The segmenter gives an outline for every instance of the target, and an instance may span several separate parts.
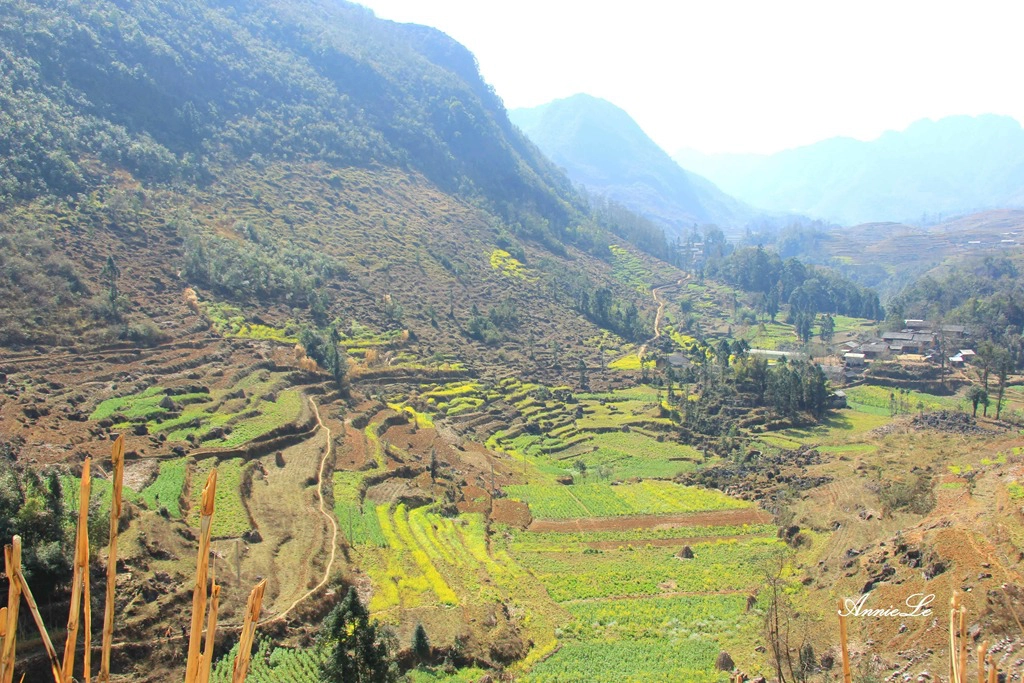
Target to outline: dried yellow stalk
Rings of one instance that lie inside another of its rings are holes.
[[[116,581],[117,546],[119,522],[122,510],[123,475],[124,469],[124,437],[122,433],[114,443],[112,448],[113,490],[110,516],[109,545],[107,564],[107,578],[102,645],[101,665],[98,679],[100,683],[109,683],[110,673],[110,657],[112,644]]]
[[[193,609],[185,679],[185,683],[197,683],[201,657],[200,648],[204,618],[207,604],[207,586],[209,563],[209,555],[217,476],[217,469],[213,468],[209,474],[207,483],[203,490],[201,500],[201,526],[197,561],[196,580],[193,595]]]
[[[83,467],[80,494],[80,505],[76,539],[72,593],[62,671],[62,675],[64,683],[71,683],[72,677],[84,583],[87,579],[88,565],[88,510],[91,488],[91,478],[90,474],[91,458],[86,457]]]
[[[244,622],[240,637],[239,649],[233,666],[232,683],[244,683],[247,674],[251,656],[252,645],[261,610],[263,598],[266,586],[266,578],[253,588],[248,599]]]

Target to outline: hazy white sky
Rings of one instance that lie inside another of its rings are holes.
[[[626,110],[670,154],[685,146],[708,152],[771,152],[839,135],[870,139],[889,129],[901,129],[917,119],[960,114],[1000,113],[1024,120],[1024,89],[1021,84],[1024,61],[1024,1],[816,0],[589,0],[364,0],[381,18],[434,25],[475,52],[483,75],[510,108],[526,107],[582,92],[607,99]]]

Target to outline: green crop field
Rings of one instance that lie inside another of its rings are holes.
[[[205,485],[209,471],[216,465],[218,471],[212,532],[214,538],[234,538],[249,530],[250,525],[240,489],[244,462],[241,457],[217,463],[216,458],[208,458],[198,462],[192,475],[191,500],[189,515],[189,524],[197,528],[200,523],[200,506],[202,489]]]
[[[219,302],[200,301],[199,306],[203,313],[209,320],[218,334],[227,337],[254,339],[266,339],[288,344],[294,344],[298,341],[294,327],[294,323],[289,323],[284,330],[263,324],[247,322],[243,313],[239,308],[230,304]]]
[[[509,547],[514,553],[525,552],[581,552],[592,544],[601,543],[617,543],[620,550],[630,546],[645,547],[652,541],[667,539],[715,539],[721,537],[744,536],[770,538],[776,535],[777,527],[772,524],[754,525],[686,526],[651,529],[631,529],[602,531],[540,532],[504,529],[509,538]]]
[[[231,433],[221,438],[209,440],[205,442],[208,446],[229,448],[240,446],[298,419],[302,408],[302,393],[296,390],[287,390],[280,393],[274,401],[262,400],[256,406],[257,414],[251,417],[244,418],[233,424]]]
[[[247,683],[319,683],[320,679],[319,665],[322,656],[318,648],[312,647],[297,649],[272,647],[270,639],[260,639],[250,661],[250,667],[246,679]],[[238,652],[238,643],[213,665],[210,674],[210,683],[231,683],[233,664]]]
[[[368,544],[384,548],[387,544],[380,525],[377,508],[372,502],[361,500],[359,489],[368,472],[337,471],[333,474],[334,498],[334,512],[342,531],[351,545]]]
[[[109,517],[113,491],[112,481],[91,476],[90,506],[97,506],[96,513],[101,517]],[[72,520],[77,519],[79,507],[81,483],[81,478],[72,476],[62,475],[60,479],[62,496],[65,512]],[[140,503],[142,499],[138,493],[124,485],[122,489],[122,500],[134,503]]]
[[[635,353],[631,353],[620,358],[611,361],[607,364],[610,369],[628,371],[641,371],[641,364],[639,356]]]
[[[157,478],[141,492],[141,498],[151,510],[158,510],[162,507],[166,508],[172,518],[180,519],[182,515],[180,503],[187,477],[189,462],[188,458],[183,457],[175,459],[162,461],[159,466],[159,472]]]
[[[261,370],[244,376],[228,390],[223,389],[208,393],[168,394],[168,389],[155,386],[133,395],[108,399],[100,403],[89,417],[94,421],[110,417],[119,417],[124,419],[113,427],[126,430],[134,425],[144,425],[150,434],[164,433],[169,441],[181,441],[198,436],[206,446],[230,448],[240,446],[298,419],[302,410],[302,393],[296,390],[282,390],[275,396],[284,376]],[[222,428],[226,433],[215,438],[209,438],[212,429]],[[168,408],[160,405],[170,397],[174,407]]]
[[[735,629],[738,622],[743,621],[746,615],[747,594],[736,594],[646,598],[626,601],[598,601],[569,604],[566,609],[575,617],[574,623],[561,629],[566,638],[622,640],[644,638],[675,638],[702,635],[722,634]]]
[[[735,336],[745,339],[752,348],[771,350],[776,350],[783,346],[799,344],[799,340],[796,335],[793,326],[777,322],[767,322],[763,324],[749,326],[745,332],[739,333]]]
[[[611,641],[583,642],[573,641],[563,644],[556,654],[538,665],[520,680],[530,683],[618,683],[625,681],[640,683],[663,683],[667,681],[684,681],[688,683],[717,683],[728,680],[727,674],[714,671],[714,662],[719,650],[716,641],[697,637],[682,639],[645,639],[638,641]]]
[[[165,388],[154,386],[134,395],[111,398],[100,403],[89,417],[90,420],[101,420],[117,414],[123,415],[127,418],[141,418],[148,419],[166,413],[166,409],[160,407],[159,403],[165,398]]]
[[[626,596],[656,595],[663,591],[661,585],[671,581],[674,590],[688,592],[705,592],[746,589],[757,584],[763,576],[759,566],[785,549],[777,539],[767,538],[746,539],[713,541],[691,545],[696,559],[684,560],[676,558],[672,548],[658,547],[627,548],[594,553],[520,552],[514,556],[545,585],[553,599],[559,601]]]
[[[642,260],[624,248],[617,245],[610,245],[609,248],[613,256],[613,277],[622,282],[632,287],[644,295],[650,295],[652,284],[652,275],[649,269]]]
[[[692,447],[668,441],[659,442],[636,431],[626,432],[608,432],[594,435],[592,441],[597,450],[583,454],[579,457],[593,473],[597,467],[604,466],[610,469],[610,479],[626,479],[634,477],[649,478],[663,477],[669,478],[681,473],[693,470],[701,459],[700,454]]]
[[[424,668],[416,668],[406,673],[409,683],[432,683],[436,682],[453,683],[477,683],[486,675],[488,671],[475,667],[465,669],[458,669],[451,673],[447,673],[442,670],[436,670]]]
[[[512,498],[528,502],[534,516],[540,518],[606,517],[628,515],[684,513],[750,507],[749,503],[735,499],[717,491],[679,485],[662,481],[644,481],[639,483],[614,486],[603,484],[584,484],[569,486],[557,486],[538,484],[507,486],[506,490]]]
[[[870,385],[860,385],[846,390],[848,404],[854,409],[874,414],[891,415],[894,410],[904,413],[915,413],[920,410],[957,409],[965,409],[966,400],[956,396],[941,396],[914,391],[900,391],[886,387]]]

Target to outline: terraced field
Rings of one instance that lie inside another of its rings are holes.
[[[589,517],[609,517],[639,515],[678,514],[695,512],[747,508],[752,507],[749,503],[731,498],[717,491],[685,486],[663,481],[645,481],[638,483],[613,486],[605,484],[583,484],[571,486],[553,486],[544,484],[509,486],[505,488],[512,498],[529,503],[533,516],[543,519],[559,519]]]
[[[183,391],[156,386],[152,386],[138,393],[107,399],[96,406],[89,419],[96,421],[111,419],[115,430],[142,429],[140,433],[161,434],[169,441],[192,441],[203,446],[228,448],[240,446],[299,419],[304,409],[301,392],[296,389],[285,389],[287,382],[283,373],[272,373],[266,370],[256,370],[241,377],[227,388],[211,390],[197,386]]]
[[[747,609],[748,596],[756,593],[769,562],[785,553],[785,548],[774,536],[773,524],[735,527],[693,527],[559,533],[511,531],[506,535],[507,552],[545,586],[546,591],[572,616],[557,632],[561,648],[522,678],[528,681],[723,681],[725,675],[714,670],[714,661],[720,650],[741,650],[744,640],[756,637],[761,617]],[[682,559],[676,555],[685,542],[692,550],[692,559]]]

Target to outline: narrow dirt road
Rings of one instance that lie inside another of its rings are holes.
[[[652,296],[658,307],[656,314],[654,336],[648,340],[638,349],[637,356],[642,361],[649,345],[658,340],[661,336],[661,328],[664,315],[664,310],[667,302],[661,296],[661,292],[670,289],[681,287],[684,282],[690,278],[688,274],[674,283],[656,287],[652,289]]]
[[[293,609],[319,591],[328,581],[336,559],[339,528],[336,520],[332,512],[325,509],[325,503],[323,493],[323,474],[326,463],[333,451],[333,440],[331,430],[323,423],[316,403],[310,398],[309,400],[314,412],[318,426],[326,432],[326,446],[317,477],[317,494],[319,501],[319,512],[326,518],[332,529],[332,538],[330,548],[330,556],[324,570],[324,575],[320,582],[306,593],[298,598],[285,610],[260,622],[260,625],[283,621]]]

